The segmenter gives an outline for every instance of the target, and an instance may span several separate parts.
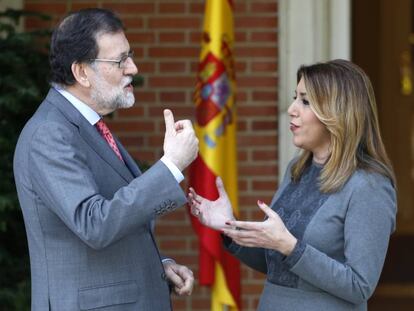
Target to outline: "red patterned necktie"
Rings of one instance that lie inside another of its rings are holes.
[[[112,135],[109,129],[102,119],[100,119],[95,125],[98,131],[103,138],[104,138],[115,153],[119,159],[123,162],[125,162],[124,161],[120,152]]]

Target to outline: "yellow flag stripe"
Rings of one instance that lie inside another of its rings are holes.
[[[200,60],[203,60],[207,52],[211,52],[217,56],[221,54],[221,48],[222,36],[225,34],[232,43],[234,39],[233,20],[232,16],[233,16],[232,8],[229,5],[228,1],[224,0],[208,0],[206,6],[206,13],[204,21],[204,32],[209,33],[211,40],[209,44],[204,44],[202,52],[200,55]]]
[[[216,261],[215,270],[215,282],[212,289],[212,302],[211,311],[223,311],[223,306],[229,306],[231,311],[237,311],[238,309],[234,299],[232,295],[228,289],[225,276],[221,265]]]
[[[219,137],[215,136],[214,129],[217,129],[222,118],[223,112],[221,112],[211,121],[205,127],[201,127],[195,124],[195,129],[197,136],[201,139],[199,154],[208,167],[216,176],[220,176],[222,179],[231,202],[236,216],[238,216],[237,179],[237,171],[236,132],[236,126],[237,120],[236,115],[233,111],[233,123],[226,126],[226,134]],[[217,143],[213,149],[205,143],[201,143],[203,139],[206,139],[206,134]]]
[[[206,7],[203,30],[207,38],[203,43],[200,55],[200,64],[204,61],[207,55],[211,53],[218,59],[222,61],[226,67],[226,71],[229,90],[229,98],[227,98],[225,107],[211,120],[204,126],[195,125],[196,134],[200,141],[200,149],[199,154],[208,168],[213,174],[222,178],[230,200],[232,204],[235,215],[238,216],[238,196],[236,136],[236,127],[237,123],[236,112],[234,106],[234,96],[236,89],[233,72],[234,68],[228,66],[231,59],[231,50],[234,40],[233,17],[233,12],[228,0],[206,0]],[[215,262],[215,280],[212,289],[212,311],[223,311],[224,305],[229,307],[225,310],[237,311],[238,309],[235,298],[230,291],[222,265],[217,259]],[[201,98],[200,90],[197,90],[196,96]],[[223,49],[223,41],[227,44],[225,52]]]

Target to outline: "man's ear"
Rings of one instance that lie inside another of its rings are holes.
[[[74,62],[76,63],[72,63],[71,68],[72,73],[76,81],[82,86],[88,88],[90,87],[90,83],[88,79],[87,67],[86,64],[82,63],[78,63]]]

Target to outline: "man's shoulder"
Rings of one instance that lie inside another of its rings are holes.
[[[78,119],[79,115],[74,107],[70,104],[66,98],[53,88],[51,88],[46,96],[30,120],[30,122],[38,122],[43,123],[52,122],[60,122],[64,123],[73,121]]]
[[[71,124],[67,118],[53,101],[55,100],[48,95],[39,106],[38,108],[22,129],[19,139],[18,144],[30,144],[36,136],[42,136],[49,137],[60,133],[66,131],[70,131],[73,126]]]
[[[22,129],[15,148],[14,161],[20,163],[25,163],[33,149],[43,148],[44,149],[50,149],[51,142],[56,141],[64,141],[68,142],[74,136],[72,127],[70,124],[56,106],[49,102],[46,97]]]
[[[36,111],[26,124],[23,129],[22,134],[26,132],[32,133],[36,131],[40,127],[44,127],[53,126],[53,124],[57,123],[61,124],[65,124],[65,119],[60,111],[53,105],[49,101],[44,100],[39,106]]]

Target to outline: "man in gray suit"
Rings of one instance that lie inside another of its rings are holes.
[[[191,270],[159,254],[152,232],[155,218],[184,204],[187,200],[179,185],[183,178],[182,172],[196,157],[199,144],[189,120],[175,122],[171,111],[165,109],[164,114],[166,128],[163,157],[143,174],[128,153],[102,121],[102,117],[118,109],[131,107],[135,101],[131,81],[137,70],[120,20],[110,11],[99,9],[87,9],[71,14],[65,18],[53,33],[50,50],[51,77],[52,87],[44,101],[22,131],[15,151],[14,170],[17,189],[26,227],[30,255],[32,284],[32,311],[55,310],[59,311],[90,310],[143,310],[154,311],[171,309],[170,288],[179,295],[190,294],[194,280]]]

